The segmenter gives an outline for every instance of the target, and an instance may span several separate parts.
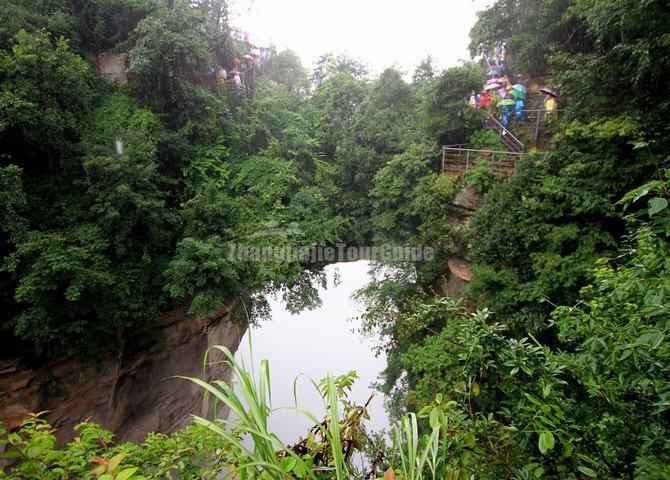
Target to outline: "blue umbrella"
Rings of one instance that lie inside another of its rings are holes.
[[[519,91],[523,93],[527,93],[527,89],[524,85],[520,84],[516,84],[512,86],[512,88]]]

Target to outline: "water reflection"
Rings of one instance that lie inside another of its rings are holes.
[[[324,269],[328,279],[328,289],[318,288],[323,303],[319,308],[294,315],[288,312],[280,300],[268,298],[272,314],[272,321],[263,322],[246,333],[235,357],[249,368],[253,365],[257,367],[262,359],[269,359],[272,385],[272,408],[294,406],[293,384],[296,377],[303,374],[298,380],[297,397],[299,406],[311,410],[318,418],[326,414],[323,402],[305,375],[318,382],[329,371],[336,375],[354,370],[360,375],[349,399],[358,404],[364,404],[372,392],[371,385],[385,367],[385,358],[375,358],[370,339],[361,337],[357,332],[360,325],[356,319],[362,308],[350,296],[368,283],[369,261],[329,265]],[[312,426],[308,419],[290,410],[274,411],[269,421],[269,428],[286,443],[294,443]],[[365,427],[374,432],[388,427],[388,420],[383,405],[383,396],[378,392],[369,407],[370,418]],[[254,362],[250,360],[249,335],[251,340]],[[333,284],[337,274],[339,283]]]

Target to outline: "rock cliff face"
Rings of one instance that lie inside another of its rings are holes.
[[[443,291],[446,296],[455,299],[460,299],[465,297],[469,283],[474,279],[474,275],[470,269],[469,262],[466,260],[469,247],[470,246],[464,243],[457,247],[458,250],[454,256],[448,259],[448,264],[449,272],[444,280],[443,287]],[[477,210],[483,206],[484,200],[481,196],[477,194],[473,188],[465,186],[454,197],[449,207],[450,214],[448,218],[448,222],[467,229],[470,225],[471,218]]]
[[[29,412],[48,411],[45,418],[58,429],[59,442],[65,442],[74,436],[73,425],[86,419],[97,422],[117,434],[117,441],[142,440],[149,431],[168,433],[186,425],[191,414],[209,416],[211,408],[203,398],[201,389],[186,380],[171,378],[175,375],[197,376],[203,378],[203,356],[208,346],[218,344],[228,346],[234,353],[245,331],[231,321],[231,309],[227,307],[206,318],[198,318],[187,314],[185,309],[178,309],[167,313],[147,327],[129,334],[124,349],[116,358],[105,360],[97,364],[84,365],[72,358],[63,358],[38,368],[27,365],[19,358],[0,360],[0,420],[9,428],[15,428]],[[226,363],[218,363],[207,368],[206,379],[225,379],[231,375]]]
[[[477,209],[484,205],[484,199],[473,190],[475,189],[465,186],[454,197],[450,206],[451,215],[450,222],[458,224],[466,227],[469,226],[471,218]]]
[[[468,262],[464,259],[452,257],[448,260],[449,276],[446,285],[445,292],[450,298],[457,299],[465,297],[469,283],[474,279],[474,275],[470,270]]]

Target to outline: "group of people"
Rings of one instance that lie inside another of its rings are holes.
[[[513,83],[509,78],[514,78],[506,63],[507,46],[505,41],[498,41],[492,49],[482,47],[483,54],[487,64],[487,80],[480,93],[473,92],[470,98],[470,103],[473,107],[482,109],[498,116],[502,125],[506,127],[510,125],[511,120],[522,121],[526,120],[526,97],[529,91],[521,79],[517,77]],[[540,91],[545,94],[544,107],[544,121],[551,121],[557,116],[557,94],[555,90],[545,86]]]
[[[244,77],[246,72],[259,68],[270,56],[270,48],[252,46],[249,42],[249,36],[248,32],[242,32],[239,28],[231,27],[231,36],[235,39],[248,44],[252,47],[241,59],[237,58],[233,59],[232,66],[228,72],[222,65],[215,66],[210,66],[210,72],[215,74],[217,83],[224,84],[229,80],[235,88],[242,89],[244,85]]]
[[[512,118],[521,121],[526,120],[525,103],[527,92],[527,87],[521,83],[512,84],[508,76],[506,75],[490,77],[485,84],[481,93],[473,93],[470,99],[470,103],[473,107],[482,109],[491,113],[500,112],[500,121],[504,126],[508,126]]]
[[[507,49],[506,42],[502,41],[497,41],[492,50],[491,55],[488,48],[484,48],[484,57],[487,63],[487,75],[490,77],[496,77],[510,74],[506,65],[506,57]]]

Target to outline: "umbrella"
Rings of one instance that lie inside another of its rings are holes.
[[[513,88],[510,92],[509,91],[510,95],[517,99],[521,99],[521,100],[525,99],[526,95],[522,92],[518,90]]]
[[[503,87],[498,90],[499,95],[503,98],[507,98],[509,95],[508,91]]]
[[[500,107],[501,106],[512,106],[516,104],[515,100],[511,99],[504,99],[499,102]]]
[[[555,90],[551,88],[547,87],[544,87],[540,89],[540,92],[556,97],[558,96]]]
[[[512,88],[521,92],[525,94],[526,92],[527,94],[527,89],[524,85],[520,84],[516,84],[512,86]]]
[[[501,85],[496,83],[491,83],[493,84],[487,84],[484,88],[484,90],[496,90],[501,88]]]

